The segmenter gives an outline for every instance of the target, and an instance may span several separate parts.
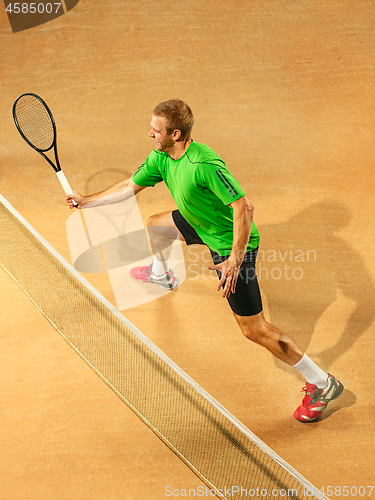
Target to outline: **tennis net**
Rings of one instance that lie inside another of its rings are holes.
[[[326,499],[307,480],[269,448],[207,393],[163,353],[141,332],[120,313],[84,278],[0,195],[0,264],[14,279],[56,329],[78,353],[112,389],[156,434],[165,444],[185,462],[209,489],[210,493],[220,498],[237,499],[264,496],[283,499],[314,500]]]

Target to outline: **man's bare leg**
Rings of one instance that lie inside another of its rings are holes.
[[[170,290],[177,288],[178,284],[177,280],[173,272],[169,268],[169,260],[173,243],[177,239],[184,241],[183,237],[179,232],[173,221],[172,212],[166,212],[151,216],[148,221],[148,230],[150,238],[150,242],[153,254],[153,262],[148,266],[143,266],[135,267],[130,270],[130,275],[138,281],[149,283],[157,284],[165,289]]]
[[[265,320],[263,312],[253,316],[239,316],[235,314],[234,315],[241,330],[245,337],[261,345],[266,348],[279,359],[292,366],[298,363],[302,358],[304,354],[303,352],[293,340],[277,328],[272,325]]]
[[[169,260],[171,253],[173,244],[175,240],[185,241],[182,235],[178,230],[173,220],[172,212],[165,212],[160,214],[152,215],[148,220],[148,229],[152,251],[154,256],[153,269],[156,274],[162,274],[162,268],[164,273],[169,271]]]

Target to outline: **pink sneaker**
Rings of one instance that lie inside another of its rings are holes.
[[[163,289],[172,290],[178,287],[178,283],[176,279],[172,270],[169,271],[160,276],[156,276],[152,271],[152,263],[148,266],[142,266],[133,268],[129,271],[131,276],[138,281],[153,283],[160,285]]]

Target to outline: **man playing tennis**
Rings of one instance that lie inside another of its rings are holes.
[[[231,174],[222,159],[207,146],[193,141],[191,135],[194,119],[190,107],[178,99],[160,103],[153,111],[149,136],[155,140],[156,146],[146,160],[130,178],[120,182],[99,193],[84,197],[76,192],[66,197],[71,209],[75,201],[79,208],[108,204],[126,199],[128,193],[135,194],[164,180],[176,203],[178,210],[151,216],[147,224],[154,256],[151,265],[134,268],[130,272],[133,278],[150,286],[158,285],[170,290],[178,286],[177,280],[169,266],[169,258],[173,241],[178,238],[188,244],[204,244],[210,249],[214,264],[208,268],[217,271],[219,278],[217,290],[222,290],[222,296],[227,299],[239,326],[245,337],[265,347],[278,358],[297,369],[306,379],[305,396],[302,403],[294,412],[295,419],[304,422],[314,420],[320,416],[329,402],[342,394],[343,386],[335,377],[324,372],[305,354],[292,339],[264,319],[261,296],[255,270],[255,264],[259,240],[259,233],[253,221],[254,208],[238,182]]]

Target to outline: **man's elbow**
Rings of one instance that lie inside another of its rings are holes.
[[[244,206],[245,210],[249,213],[249,215],[253,216],[254,210],[255,208],[253,204],[247,197],[248,196],[244,196]]]
[[[252,216],[252,215],[254,211],[254,206],[247,197],[245,194],[244,196],[240,198],[234,202],[230,204],[234,211],[235,212],[241,213],[245,213]]]

